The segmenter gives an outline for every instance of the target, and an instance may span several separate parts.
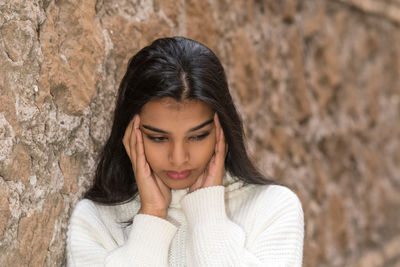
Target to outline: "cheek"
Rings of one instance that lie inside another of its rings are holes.
[[[157,169],[159,166],[162,161],[163,163],[163,157],[162,148],[161,150],[158,144],[153,144],[147,140],[144,140],[144,148],[146,160],[149,164],[152,169]]]
[[[197,145],[195,150],[196,152],[192,155],[195,155],[196,159],[196,163],[197,162],[202,165],[206,165],[212,157],[215,150],[215,146],[216,142],[215,137],[212,137],[210,138],[204,142]]]

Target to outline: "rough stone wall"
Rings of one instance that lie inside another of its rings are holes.
[[[253,157],[263,171],[296,191],[302,200],[306,219],[304,266],[400,266],[400,0],[394,0],[246,0],[147,0],[57,0],[1,0],[0,5],[0,266],[59,266],[64,264],[65,234],[68,219],[73,207],[90,184],[97,156],[109,133],[117,87],[131,55],[158,36],[183,35],[202,41],[215,51],[225,66],[233,96],[242,114]]]

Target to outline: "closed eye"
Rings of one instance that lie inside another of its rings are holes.
[[[148,138],[153,141],[157,143],[159,143],[164,142],[168,140],[168,138],[163,136],[155,136],[147,135],[146,133],[147,138]]]
[[[168,137],[162,136],[155,136],[147,134],[145,134],[147,138],[154,142],[159,143],[165,142],[168,141]],[[199,135],[195,135],[188,138],[190,142],[191,141],[200,141],[206,138],[210,133],[211,132],[207,132]]]
[[[189,137],[189,140],[192,141],[200,141],[202,140],[210,134],[210,132],[206,132],[206,133],[199,135],[197,135]]]

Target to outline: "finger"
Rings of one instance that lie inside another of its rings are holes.
[[[133,126],[133,120],[131,120],[126,128],[123,138],[123,144],[126,151],[129,157],[130,157],[130,147],[129,143],[130,143],[129,139],[131,134],[132,124]]]
[[[145,171],[146,160],[144,150],[143,140],[141,131],[139,128],[135,128],[136,136],[136,144],[135,148],[136,154],[136,166],[138,170],[138,172],[143,171]]]
[[[203,172],[202,172],[198,178],[196,179],[195,183],[190,186],[189,188],[189,192],[193,192],[198,189],[202,187],[204,185],[205,181],[205,177],[207,176],[208,170]]]
[[[132,127],[134,123],[134,119],[130,121],[125,131],[123,138],[123,144],[126,151],[130,159],[131,157],[130,142],[132,131]]]
[[[219,122],[219,118],[218,117],[217,112],[215,112],[214,117],[214,121],[216,132],[216,139],[218,144],[219,138],[219,132],[221,127]]]
[[[151,194],[152,190],[154,193],[154,189],[156,185],[154,180],[152,176],[152,172],[150,166],[147,161],[144,150],[143,138],[141,130],[138,128],[136,128],[136,134],[137,138],[136,143],[136,170],[135,174],[136,180],[137,186],[138,184],[139,191],[145,194]]]
[[[155,179],[158,186],[160,190],[166,198],[168,195],[168,194],[170,191],[171,190],[162,180],[156,173],[153,173],[153,176],[157,179]]]
[[[225,138],[222,127],[220,125],[219,120],[217,115],[216,120],[216,125],[218,125],[218,140],[216,145],[216,149],[215,162],[217,166],[219,166],[223,165],[225,159],[226,153],[226,145]]]
[[[218,115],[215,113],[214,119],[216,128],[217,143],[216,144],[216,153],[218,153],[222,151],[225,151],[225,139],[222,127],[220,123]]]
[[[134,153],[136,156],[135,152],[134,152],[136,149],[137,138],[136,133],[136,129],[139,128],[140,120],[140,119],[139,115],[135,115],[134,119],[134,123],[132,125],[131,135],[130,142],[130,147],[133,155]]]
[[[134,129],[135,127],[135,123],[136,125],[138,121],[138,117],[139,116],[135,115],[129,126],[129,136],[125,137],[127,138],[127,143],[129,147],[130,155],[130,157],[132,164],[134,171],[136,167],[136,155],[135,151],[136,137]]]

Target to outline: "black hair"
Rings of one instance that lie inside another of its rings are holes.
[[[183,101],[187,99],[196,99],[207,103],[218,115],[228,146],[228,150],[225,162],[225,168],[231,175],[243,181],[247,184],[272,184],[272,180],[268,179],[259,172],[250,160],[244,142],[244,134],[242,122],[230,95],[224,69],[217,57],[209,48],[196,41],[181,37],[158,39],[148,46],[142,49],[130,59],[126,72],[120,84],[111,133],[100,156],[93,185],[86,193],[84,197],[103,204],[117,204],[133,199],[137,195],[138,190],[130,160],[126,152],[122,141],[126,128],[135,115],[139,113],[142,107],[149,101],[166,97],[170,97],[178,101]]]

